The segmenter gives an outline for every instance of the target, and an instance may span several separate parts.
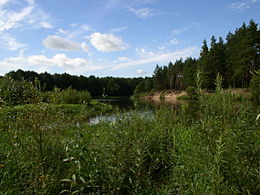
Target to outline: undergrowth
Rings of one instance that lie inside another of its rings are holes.
[[[80,126],[70,125],[66,114],[44,104],[39,104],[35,107],[29,107],[18,112],[11,108],[2,108],[0,116],[0,194],[257,194],[260,190],[259,157],[259,136],[260,130],[254,121],[258,110],[245,104],[237,105],[233,100],[233,96],[229,93],[222,93],[220,88],[216,93],[210,96],[200,97],[197,110],[192,115],[188,110],[188,106],[183,106],[177,110],[169,107],[165,107],[157,110],[153,117],[147,117],[136,114],[128,115],[118,114],[118,120],[111,122],[101,122],[95,126],[86,124]]]

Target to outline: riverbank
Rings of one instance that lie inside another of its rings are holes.
[[[55,116],[59,116],[59,120],[64,122],[65,123],[78,122],[87,121],[87,119],[91,116],[104,114],[113,111],[113,107],[111,105],[103,103],[98,101],[93,100],[88,104],[57,104],[45,103],[29,104],[14,106],[6,106],[0,107],[1,114],[4,115],[10,115],[15,118],[21,115],[32,114],[36,114],[40,112],[45,113],[55,118]]]
[[[162,90],[164,91],[160,91],[152,92],[148,94],[144,94],[139,97],[141,99],[156,101],[157,102],[158,101],[165,100],[166,102],[168,101],[187,100],[191,99],[185,90]],[[234,100],[250,100],[252,99],[252,95],[249,89],[245,88],[237,88],[233,89],[224,89],[223,92],[226,93],[230,93],[234,96]],[[202,93],[204,94],[202,95],[209,95],[213,94],[213,91],[208,91],[204,90]]]

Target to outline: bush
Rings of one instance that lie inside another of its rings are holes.
[[[198,97],[197,88],[192,86],[190,86],[186,88],[187,95],[191,98],[189,99],[197,99]]]
[[[260,103],[260,70],[256,71],[250,82],[250,87],[253,98],[256,102]]]
[[[27,104],[36,103],[41,101],[41,97],[40,92],[36,89],[38,88],[34,87],[32,83],[23,81],[15,81],[8,78],[4,78],[0,79],[0,104],[11,105]]]
[[[90,103],[91,99],[89,92],[85,91],[78,91],[74,89],[70,88],[67,89],[62,91],[61,94],[61,103],[66,104],[86,104]]]
[[[54,91],[48,92],[44,92],[43,95],[44,102],[56,104],[89,104],[91,101],[91,96],[89,92],[87,91],[78,91],[74,89],[70,88],[66,89],[61,91],[60,89],[56,88],[55,87]]]

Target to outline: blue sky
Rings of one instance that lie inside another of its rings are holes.
[[[61,73],[65,72],[75,75],[93,75],[101,77],[109,76],[128,77],[151,76],[156,65],[167,65],[169,61],[174,61],[181,58],[192,57],[198,58],[203,39],[209,42],[212,35],[225,37],[229,31],[233,32],[244,22],[248,23],[251,19],[258,23],[260,18],[260,0],[158,0],[0,0],[0,75],[16,69],[31,70],[38,72]]]

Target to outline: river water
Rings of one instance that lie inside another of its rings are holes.
[[[140,116],[152,116],[154,112],[154,111],[163,106],[178,108],[185,104],[190,104],[192,103],[187,101],[169,100],[156,100],[158,101],[146,100],[132,101],[131,99],[127,99],[123,98],[125,99],[95,99],[98,101],[112,105],[113,107],[117,107],[120,112],[120,116],[117,114],[109,114],[93,116],[89,118],[89,123],[92,124],[96,124],[100,122],[101,121],[114,121],[119,118],[117,117],[124,116],[129,116],[133,113],[138,114],[140,114]]]

